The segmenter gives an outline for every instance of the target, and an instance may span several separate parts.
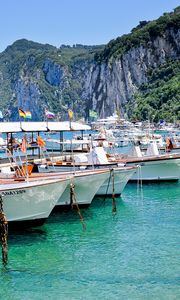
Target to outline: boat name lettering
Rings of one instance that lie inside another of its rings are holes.
[[[2,196],[13,195],[22,194],[27,192],[24,190],[16,190],[14,191],[6,191],[1,193]]]

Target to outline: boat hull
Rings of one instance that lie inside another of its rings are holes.
[[[96,191],[96,195],[101,196],[107,195],[112,196],[113,192],[113,183],[111,170],[114,170],[114,194],[116,195],[120,195],[128,181],[131,177],[137,168],[135,168],[117,167],[117,164],[114,164],[114,166],[110,164],[105,164],[107,165],[94,165],[95,170],[91,170],[91,172],[102,170],[106,170],[107,172],[107,178]],[[70,191],[70,187],[67,187],[65,192],[61,198],[57,205],[69,205],[70,203],[69,197]],[[67,166],[69,165],[64,166],[60,165],[59,166],[55,166],[55,170],[51,169],[54,172],[66,169],[67,175],[68,174],[67,170],[72,171],[73,166]],[[82,182],[85,180],[79,178],[74,179],[79,182],[78,183],[76,188],[79,192],[80,188],[80,185],[84,186],[85,184],[85,189],[88,190],[90,186],[86,186],[86,182]],[[81,167],[81,168],[85,168],[86,170],[81,170],[85,175],[88,171],[87,169],[91,169],[94,167],[92,166],[86,165],[82,166]],[[79,197],[78,203],[81,204],[90,204],[92,200],[88,199],[88,203],[84,203],[84,201],[81,201],[82,195],[81,196],[79,195],[78,199]],[[75,169],[77,173],[76,174],[79,172],[80,166],[74,166],[78,169]],[[96,185],[92,182],[91,188]],[[91,193],[89,193],[90,197]],[[84,190],[84,188],[81,189]]]
[[[24,221],[22,222],[33,221],[39,223],[44,221],[47,219],[58,200],[60,195],[63,193],[68,183],[68,180],[55,180],[45,181],[45,180],[40,183],[34,182],[25,182],[18,184],[1,185],[0,192],[2,196],[3,202],[3,209],[8,221],[11,222],[17,222]]]
[[[146,181],[175,181],[179,180],[180,174],[180,159],[169,159],[167,160],[161,160],[147,161],[132,163],[128,162],[127,164],[128,166],[132,166],[139,165],[139,167],[130,179],[130,181],[135,181],[139,180]]]
[[[121,194],[130,178],[132,177],[136,169],[136,168],[125,169],[114,168],[113,171],[110,171],[109,174],[108,178],[102,185],[99,189],[97,193],[95,193],[99,196],[105,196],[103,195],[112,196],[113,192],[113,186],[114,184],[114,193],[116,196],[121,195]],[[112,175],[114,175],[114,183],[113,183],[113,179]]]
[[[78,205],[90,205],[95,195],[100,187],[109,176],[109,170],[104,170],[106,171],[99,172],[95,171],[85,172],[81,175],[76,174],[74,177],[73,181],[70,183],[74,184],[74,188],[76,199]],[[70,205],[71,203],[70,190],[70,185],[68,185],[65,190],[61,197],[59,199],[57,205],[58,206]]]

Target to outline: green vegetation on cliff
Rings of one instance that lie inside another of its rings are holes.
[[[42,106],[40,110],[40,116],[44,106],[48,107],[56,112],[59,111],[63,114],[67,113],[67,108],[70,107],[77,113],[77,116],[82,116],[82,109],[85,109],[85,105],[81,99],[82,87],[79,82],[79,78],[76,78],[74,72],[76,64],[80,64],[84,62],[86,63],[94,60],[94,52],[103,50],[103,45],[97,46],[74,45],[71,47],[67,45],[63,45],[58,48],[47,44],[45,45],[24,39],[22,39],[15,42],[10,46],[8,46],[4,52],[0,53],[0,108],[4,113],[8,108],[12,113],[11,118],[17,117],[18,100],[17,91],[17,83],[20,78],[29,85],[31,81],[38,86],[41,94],[39,106]],[[61,79],[59,79],[59,84],[50,83],[45,77],[44,66],[47,60],[58,69],[64,70],[64,73]],[[27,101],[27,96],[23,95],[20,97],[24,97],[23,102]]]
[[[174,12],[166,13],[158,19],[154,21],[141,21],[137,27],[133,29],[130,33],[111,41],[106,45],[87,46],[79,44],[71,46],[67,45],[62,45],[58,48],[47,44],[44,45],[23,39],[17,41],[7,48],[4,52],[0,53],[0,110],[7,111],[11,111],[9,117],[12,121],[17,119],[18,106],[21,105],[29,109],[34,105],[34,110],[37,110],[36,120],[42,118],[45,107],[55,112],[59,112],[63,119],[67,118],[67,109],[72,108],[77,118],[88,115],[89,109],[92,109],[92,102],[96,103],[96,109],[99,114],[102,106],[106,107],[106,116],[114,107],[113,99],[107,100],[110,94],[106,89],[106,81],[116,80],[115,76],[119,75],[111,72],[113,63],[116,59],[121,59],[123,54],[134,48],[141,46],[148,48],[150,53],[156,52],[156,63],[152,59],[152,55],[150,64],[143,61],[146,67],[142,71],[142,78],[148,80],[138,88],[138,84],[135,80],[130,83],[126,80],[129,70],[123,69],[122,75],[120,79],[122,86],[125,86],[122,92],[119,87],[117,79],[117,91],[119,98],[128,103],[126,106],[127,112],[130,118],[144,120],[148,118],[158,121],[160,119],[165,119],[169,121],[173,121],[180,118],[180,100],[179,96],[180,70],[178,48],[178,37],[177,33],[180,28],[180,7],[177,7]],[[157,37],[162,37],[172,51],[168,51],[173,54],[166,57],[174,59],[162,65],[157,53],[158,45],[154,45],[153,42]],[[137,88],[137,93],[132,97],[129,91],[132,86]],[[147,69],[149,65],[156,66],[152,69]],[[127,60],[125,55],[122,60]],[[101,73],[102,69],[106,72]],[[143,73],[146,69],[147,74]],[[102,64],[103,68],[98,66]]]
[[[137,27],[133,29],[130,34],[126,34],[114,40],[112,40],[107,44],[102,52],[95,54],[95,58],[98,63],[107,62],[111,63],[116,59],[121,57],[124,53],[135,47],[142,45],[147,46],[150,41],[158,36],[162,36],[166,30],[172,27],[177,30],[180,28],[180,6],[173,10],[175,11],[170,13],[166,13],[162,16],[156,20],[148,22],[149,21],[141,21]]]
[[[134,96],[134,101],[127,104],[127,111],[129,116],[134,120],[149,120],[157,122],[161,119],[171,122],[175,121],[180,120],[180,93],[179,95],[180,87],[180,61],[170,61],[162,65],[158,68],[154,69],[150,69],[148,73],[148,81],[140,86],[139,90]]]

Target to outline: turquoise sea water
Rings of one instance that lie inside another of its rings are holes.
[[[36,300],[53,299],[100,299],[149,300],[153,299],[164,300],[180,299],[179,277],[180,272],[179,261],[179,222],[180,200],[180,183],[143,184],[143,198],[136,184],[128,184],[123,192],[122,197],[117,199],[117,214],[112,216],[112,207],[110,197],[104,203],[101,198],[96,198],[88,209],[81,209],[87,228],[84,232],[76,211],[62,212],[54,212],[44,226],[19,232],[11,232],[9,236],[9,263],[6,271],[0,264],[0,299],[9,300],[20,300],[29,299]]]

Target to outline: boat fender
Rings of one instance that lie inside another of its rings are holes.
[[[123,163],[118,163],[117,166],[119,167],[123,167],[127,164]]]
[[[43,164],[39,166],[42,168],[47,169],[48,168],[47,165]]]
[[[87,169],[87,166],[79,166],[81,167],[78,169],[83,170]]]

